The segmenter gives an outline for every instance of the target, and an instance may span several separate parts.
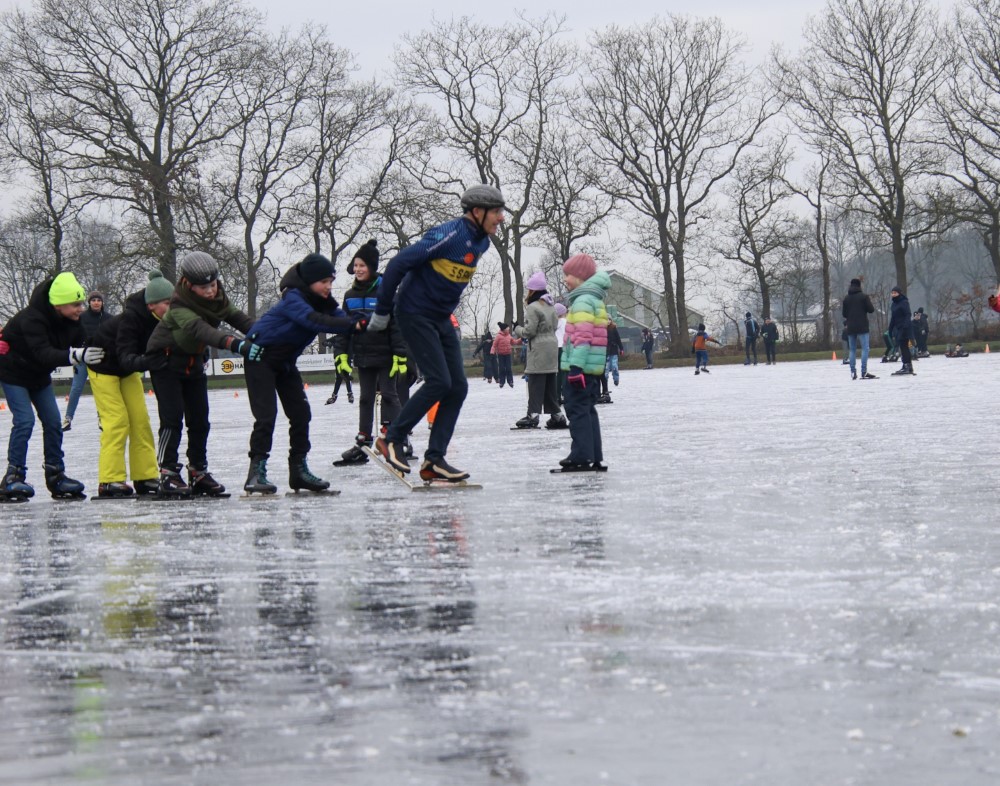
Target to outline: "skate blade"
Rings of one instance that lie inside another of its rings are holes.
[[[88,498],[86,494],[81,494],[79,495],[55,496],[51,497],[54,502],[63,502],[67,503],[74,502],[82,502],[87,500]]]
[[[326,496],[337,496],[341,494],[341,491],[337,489],[314,490],[303,489],[299,490],[293,490],[285,492],[284,497],[304,497],[313,496],[317,497]]]
[[[355,466],[360,466],[368,463],[369,459],[366,457],[362,460],[357,461],[353,461],[337,460],[332,462],[332,466],[338,467]]]
[[[10,495],[4,495],[0,496],[0,504],[15,504],[29,502],[30,497],[23,495],[16,495],[12,494]]]

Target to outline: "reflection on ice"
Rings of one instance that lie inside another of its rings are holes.
[[[983,422],[942,413],[992,411],[997,393],[992,357],[970,357],[958,376],[931,358],[914,378],[853,386],[838,363],[721,368],[704,380],[682,371],[625,372],[613,406],[601,409],[609,474],[555,477],[546,471],[568,452],[565,432],[511,433],[509,425],[523,414],[523,394],[474,382],[453,445],[455,463],[470,469],[483,492],[414,495],[374,467],[331,467],[357,429],[352,408],[314,407],[314,466],[344,492],[339,498],[280,498],[259,503],[53,505],[44,498],[7,508],[0,532],[0,782],[22,784],[338,784],[381,785],[752,783],[994,784],[1000,774],[995,754],[1000,578],[990,460]],[[213,394],[212,455],[241,455],[249,426],[245,400]],[[67,455],[85,455],[96,443],[96,422],[85,398],[66,440]],[[212,468],[224,484],[238,487],[244,468],[235,461]]]

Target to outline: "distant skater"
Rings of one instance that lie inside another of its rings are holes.
[[[701,322],[692,341],[692,352],[695,356],[696,362],[695,375],[699,375],[702,371],[709,374],[708,365],[709,355],[706,343],[711,342],[721,346],[720,342],[706,332],[706,326]]]

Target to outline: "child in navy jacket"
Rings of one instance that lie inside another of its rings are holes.
[[[330,485],[311,473],[305,459],[310,449],[309,430],[311,412],[300,373],[295,365],[298,357],[320,332],[339,333],[364,330],[365,322],[350,319],[330,295],[335,273],[333,265],[324,255],[310,254],[287,271],[280,282],[283,297],[252,326],[247,335],[249,340],[266,349],[260,362],[246,365],[245,370],[248,397],[255,421],[250,440],[250,468],[244,488],[247,493],[276,493],[276,487],[268,481],[266,470],[277,414],[277,397],[289,421],[289,485],[292,490],[325,491]]]

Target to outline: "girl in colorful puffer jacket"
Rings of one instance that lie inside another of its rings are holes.
[[[562,266],[569,299],[564,344],[560,367],[567,373],[564,394],[565,411],[570,423],[572,442],[570,454],[559,462],[564,472],[604,471],[600,425],[596,407],[606,360],[608,318],[604,301],[612,283],[607,273],[598,270],[593,258],[585,254],[578,254],[569,258]]]

